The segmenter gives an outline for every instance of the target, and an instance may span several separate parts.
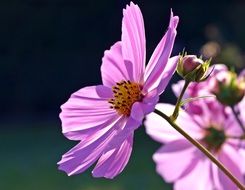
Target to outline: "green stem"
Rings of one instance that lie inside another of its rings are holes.
[[[181,106],[181,102],[184,94],[187,88],[190,83],[189,81],[185,80],[184,87],[183,87],[181,92],[177,100],[175,108],[173,113],[171,117],[171,120],[174,121],[177,119],[179,112],[179,110]]]
[[[245,186],[234,176],[233,175],[227,168],[212,155],[206,148],[197,141],[190,136],[183,130],[169,117],[160,111],[156,109],[153,111],[164,119],[175,129],[182,135],[190,142],[195,146],[211,160],[217,167],[223,171],[230,180],[234,182],[240,190],[245,190]]]
[[[243,125],[243,124],[238,116],[238,114],[235,109],[234,106],[230,106],[232,110],[233,114],[234,115],[236,119],[244,134],[245,134],[245,129]]]

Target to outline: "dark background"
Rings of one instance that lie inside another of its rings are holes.
[[[154,164],[150,158],[159,145],[146,136],[142,127],[136,135],[134,152],[128,165],[123,173],[113,181],[98,179],[92,179],[89,172],[73,177],[68,177],[56,169],[56,162],[60,159],[62,154],[75,144],[62,137],[59,117],[60,107],[69,97],[71,93],[85,86],[101,84],[100,70],[101,60],[105,49],[109,49],[111,45],[120,39],[121,33],[122,10],[129,1],[123,0],[18,0],[0,0],[0,124],[0,189],[9,190],[50,189],[98,190],[105,189],[109,190],[164,189],[171,189],[171,186],[164,186],[164,182],[154,171]],[[216,1],[212,0],[200,1],[188,1],[174,0],[170,1],[150,0],[135,1],[140,7],[144,17],[147,43],[147,61],[166,30],[169,21],[170,7],[180,20],[173,56],[185,49],[190,53],[203,54],[207,56],[213,55],[215,63],[224,63],[239,70],[244,68],[245,32],[245,1]],[[169,85],[166,92],[162,97],[162,101],[175,102]],[[173,80],[175,81],[179,78],[175,76]]]

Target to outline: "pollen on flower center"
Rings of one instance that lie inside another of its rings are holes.
[[[122,81],[113,86],[112,88],[114,95],[114,97],[108,101],[111,105],[110,108],[115,109],[120,115],[124,115],[128,116],[130,115],[132,106],[135,102],[140,101],[142,100],[143,96],[141,92],[141,88],[140,84],[134,82],[128,81]]]

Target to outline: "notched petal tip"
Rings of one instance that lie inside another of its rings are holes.
[[[179,17],[178,16],[174,16],[172,9],[171,7],[170,19],[169,28],[176,29],[179,21]]]

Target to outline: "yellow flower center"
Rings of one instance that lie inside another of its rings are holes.
[[[116,83],[116,85],[112,87],[113,91],[114,97],[112,98],[108,101],[111,105],[110,108],[114,109],[121,115],[129,116],[130,115],[132,106],[135,102],[140,101],[142,100],[143,96],[141,92],[141,88],[140,84],[134,82],[128,81],[122,81],[118,83]]]

